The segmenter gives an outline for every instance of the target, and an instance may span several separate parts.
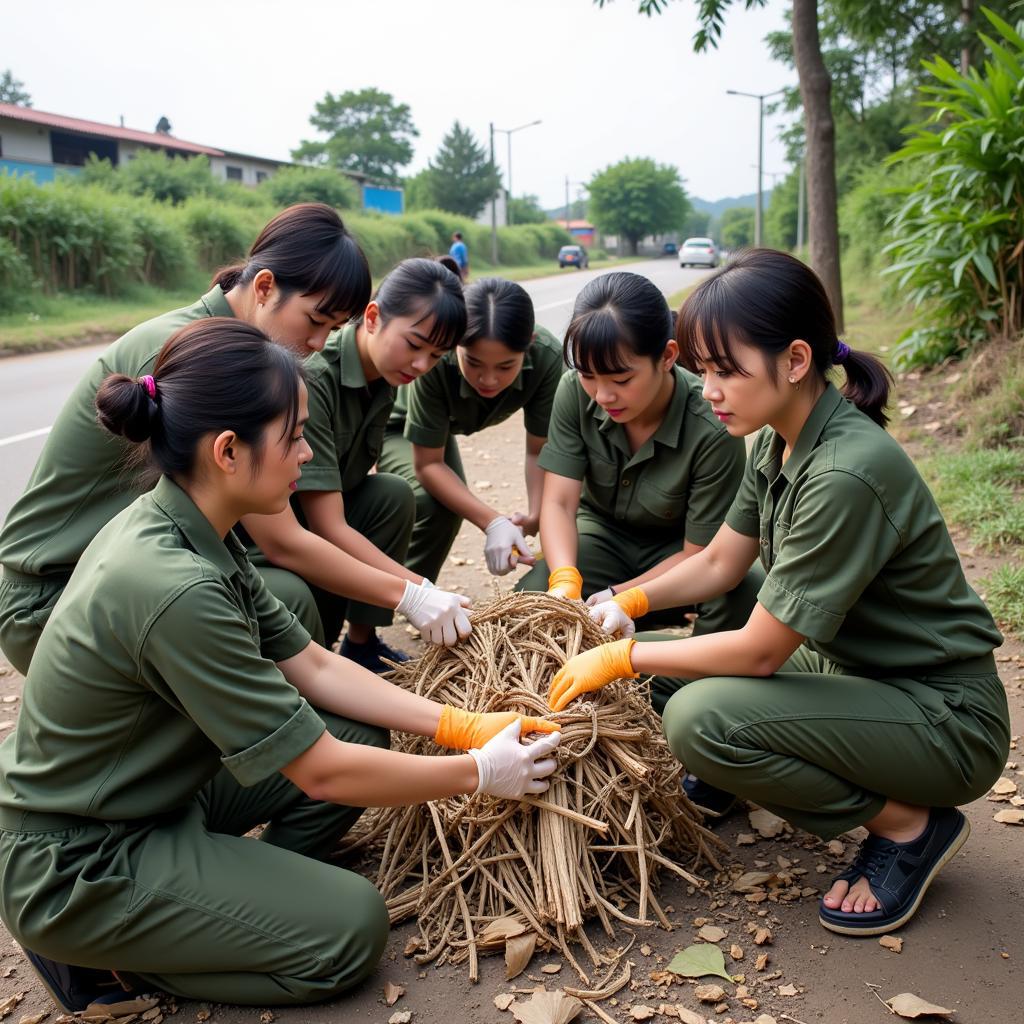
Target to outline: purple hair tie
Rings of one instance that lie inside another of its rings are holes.
[[[841,341],[837,341],[837,346],[835,355],[832,361],[836,364],[844,363],[851,351],[850,347]]]
[[[155,378],[151,375],[144,375],[137,380],[145,389],[149,398],[155,401],[157,392]]]

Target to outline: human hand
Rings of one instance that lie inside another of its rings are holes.
[[[513,723],[519,721],[521,728],[521,735],[525,736],[534,733],[550,734],[559,731],[559,724],[547,720],[518,714],[514,712],[502,712],[480,713],[468,711],[444,704],[434,739],[439,745],[454,749],[467,750],[474,748],[481,748],[496,735]]]
[[[556,758],[548,757],[560,743],[561,735],[557,731],[529,744],[520,743],[520,723],[518,718],[500,731],[480,749],[471,749],[468,753],[476,761],[479,781],[475,793],[517,800],[529,795],[540,794],[550,788],[547,779],[557,767]]]
[[[649,608],[649,603],[645,592],[639,587],[633,587],[593,606],[589,614],[591,619],[599,624],[604,632],[628,638],[635,634],[634,620],[646,614]]]
[[[601,603],[611,600],[615,596],[613,591],[610,587],[592,594],[586,601],[586,605],[591,608]]]
[[[468,597],[438,589],[425,579],[421,585],[406,581],[403,596],[395,610],[403,614],[414,627],[419,629],[422,640],[450,646],[469,635],[472,629],[466,610],[471,603]]]
[[[563,710],[572,700],[585,693],[597,691],[616,679],[625,678],[637,678],[638,674],[632,668],[630,657],[635,640],[630,638],[598,646],[570,658],[555,675],[549,691],[549,707],[555,712]]]
[[[533,516],[520,512],[516,512],[508,518],[521,529],[524,535],[529,536],[537,534],[539,527],[539,516]]]
[[[549,574],[548,587],[548,594],[569,599],[576,600],[581,598],[583,579],[578,570],[573,566],[567,566],[556,569]]]
[[[535,558],[530,552],[529,545],[519,527],[506,516],[501,515],[494,518],[485,528],[486,538],[484,552],[488,570],[494,575],[503,575],[509,572],[520,562],[530,565],[534,564]]]

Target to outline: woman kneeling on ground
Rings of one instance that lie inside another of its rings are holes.
[[[384,950],[389,921],[382,897],[364,878],[322,862],[366,806],[400,805],[473,792],[515,799],[547,789],[558,732],[522,746],[519,733],[554,731],[552,724],[511,714],[472,714],[408,693],[314,643],[294,615],[272,595],[230,529],[246,513],[275,514],[285,507],[311,451],[302,434],[308,403],[299,362],[254,327],[234,319],[208,318],[184,327],[165,344],[150,376],[108,376],[95,397],[99,420],[111,433],[148,446],[160,476],[156,485],[101,529],[84,553],[43,632],[29,672],[18,727],[0,749],[0,915],[59,1004],[68,1012],[125,998],[116,982],[197,999],[261,1005],[303,1004],[333,996],[367,976]],[[434,738],[466,756],[418,757],[388,750],[390,728]],[[260,840],[241,837],[254,826],[268,822]]]
[[[983,796],[1003,769],[1009,746],[1008,704],[991,653],[1002,639],[982,601],[968,584],[940,512],[910,458],[884,430],[890,379],[879,361],[838,341],[831,307],[819,279],[801,261],[770,249],[745,253],[700,284],[681,310],[678,336],[689,357],[705,371],[704,396],[732,436],[757,433],[744,479],[724,524],[704,550],[643,587],[596,605],[591,614],[608,631],[624,638],[570,659],[552,683],[550,702],[554,709],[617,678],[657,673],[656,685],[678,689],[663,711],[664,732],[674,753],[709,789],[748,798],[823,839],[863,826],[870,832],[853,864],[837,878],[820,903],[820,923],[841,934],[874,935],[897,929],[914,914],[930,882],[970,834],[967,818],[955,807]],[[632,636],[632,618],[651,608],[705,600],[734,586],[758,555],[768,575],[744,627],[708,636],[653,643]],[[843,394],[828,379],[836,363],[847,373]]]

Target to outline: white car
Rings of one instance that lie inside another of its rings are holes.
[[[694,237],[686,240],[679,251],[680,268],[690,265],[714,268],[718,266],[719,260],[718,251],[712,239],[704,237]]]

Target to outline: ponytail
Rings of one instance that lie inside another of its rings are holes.
[[[854,350],[840,341],[837,346],[837,353],[833,358],[833,365],[840,365],[845,372],[846,380],[842,390],[843,396],[884,429],[890,420],[885,412],[893,379],[889,370],[879,359],[868,353]]]

